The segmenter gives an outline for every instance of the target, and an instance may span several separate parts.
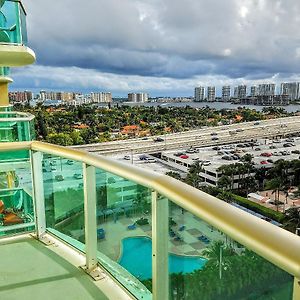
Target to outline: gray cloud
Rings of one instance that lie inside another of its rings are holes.
[[[288,78],[299,72],[300,62],[300,2],[296,0],[183,0],[100,0],[78,1],[69,0],[45,1],[28,0],[25,4],[28,11],[28,28],[31,47],[36,51],[39,65],[47,67],[66,67],[71,71],[73,66],[80,69],[93,70],[99,73],[138,76],[171,78],[192,80],[197,77],[217,78],[222,77],[233,79],[242,78],[246,80],[270,78],[278,73],[283,78]]]

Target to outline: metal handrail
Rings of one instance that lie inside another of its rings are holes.
[[[300,237],[254,216],[228,204],[216,198],[186,184],[165,175],[161,175],[154,172],[123,163],[106,157],[93,155],[87,152],[65,147],[34,141],[35,142],[0,143],[0,152],[16,150],[31,150],[57,156],[82,162],[135,182],[156,191],[170,200],[226,234],[235,240],[274,264],[297,278],[300,278]]]

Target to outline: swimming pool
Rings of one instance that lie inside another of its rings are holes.
[[[152,242],[150,238],[144,237],[136,237],[132,238],[127,238],[122,240],[122,255],[119,260],[119,264],[140,280],[143,280],[152,278]],[[182,272],[183,274],[190,273],[196,270],[202,269],[207,261],[205,258],[199,257],[194,257],[180,256],[172,254],[169,254],[169,273],[178,273]]]

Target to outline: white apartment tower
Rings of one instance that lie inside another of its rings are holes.
[[[207,89],[207,101],[210,102],[214,102],[215,100],[216,94],[216,90],[215,86],[209,86]]]
[[[274,96],[275,94],[275,86],[276,88],[275,84],[260,84],[258,87],[258,95],[261,96]]]
[[[205,88],[201,86],[200,87],[196,87],[195,90],[195,101],[198,102],[203,102],[205,99]]]
[[[292,83],[282,83],[281,86],[281,95],[288,95],[289,100],[294,100],[299,99],[300,93],[300,83],[298,82],[294,82]]]
[[[92,92],[91,95],[91,102],[96,103],[111,103],[112,101],[112,94],[109,92],[95,92],[97,93]]]
[[[128,101],[131,102],[139,103],[143,103],[148,101],[149,95],[146,93],[129,93],[128,96]]]
[[[225,101],[230,101],[231,95],[231,87],[229,86],[223,86],[222,89],[222,99]]]

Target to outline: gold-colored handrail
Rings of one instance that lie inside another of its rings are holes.
[[[91,154],[87,152],[45,143],[33,141],[35,142],[7,143],[0,143],[0,151],[28,149],[79,161],[135,182],[156,191],[167,198],[226,234],[235,240],[279,267],[297,278],[300,278],[300,237],[254,216],[228,204],[216,198],[168,176],[162,175],[108,158]]]

